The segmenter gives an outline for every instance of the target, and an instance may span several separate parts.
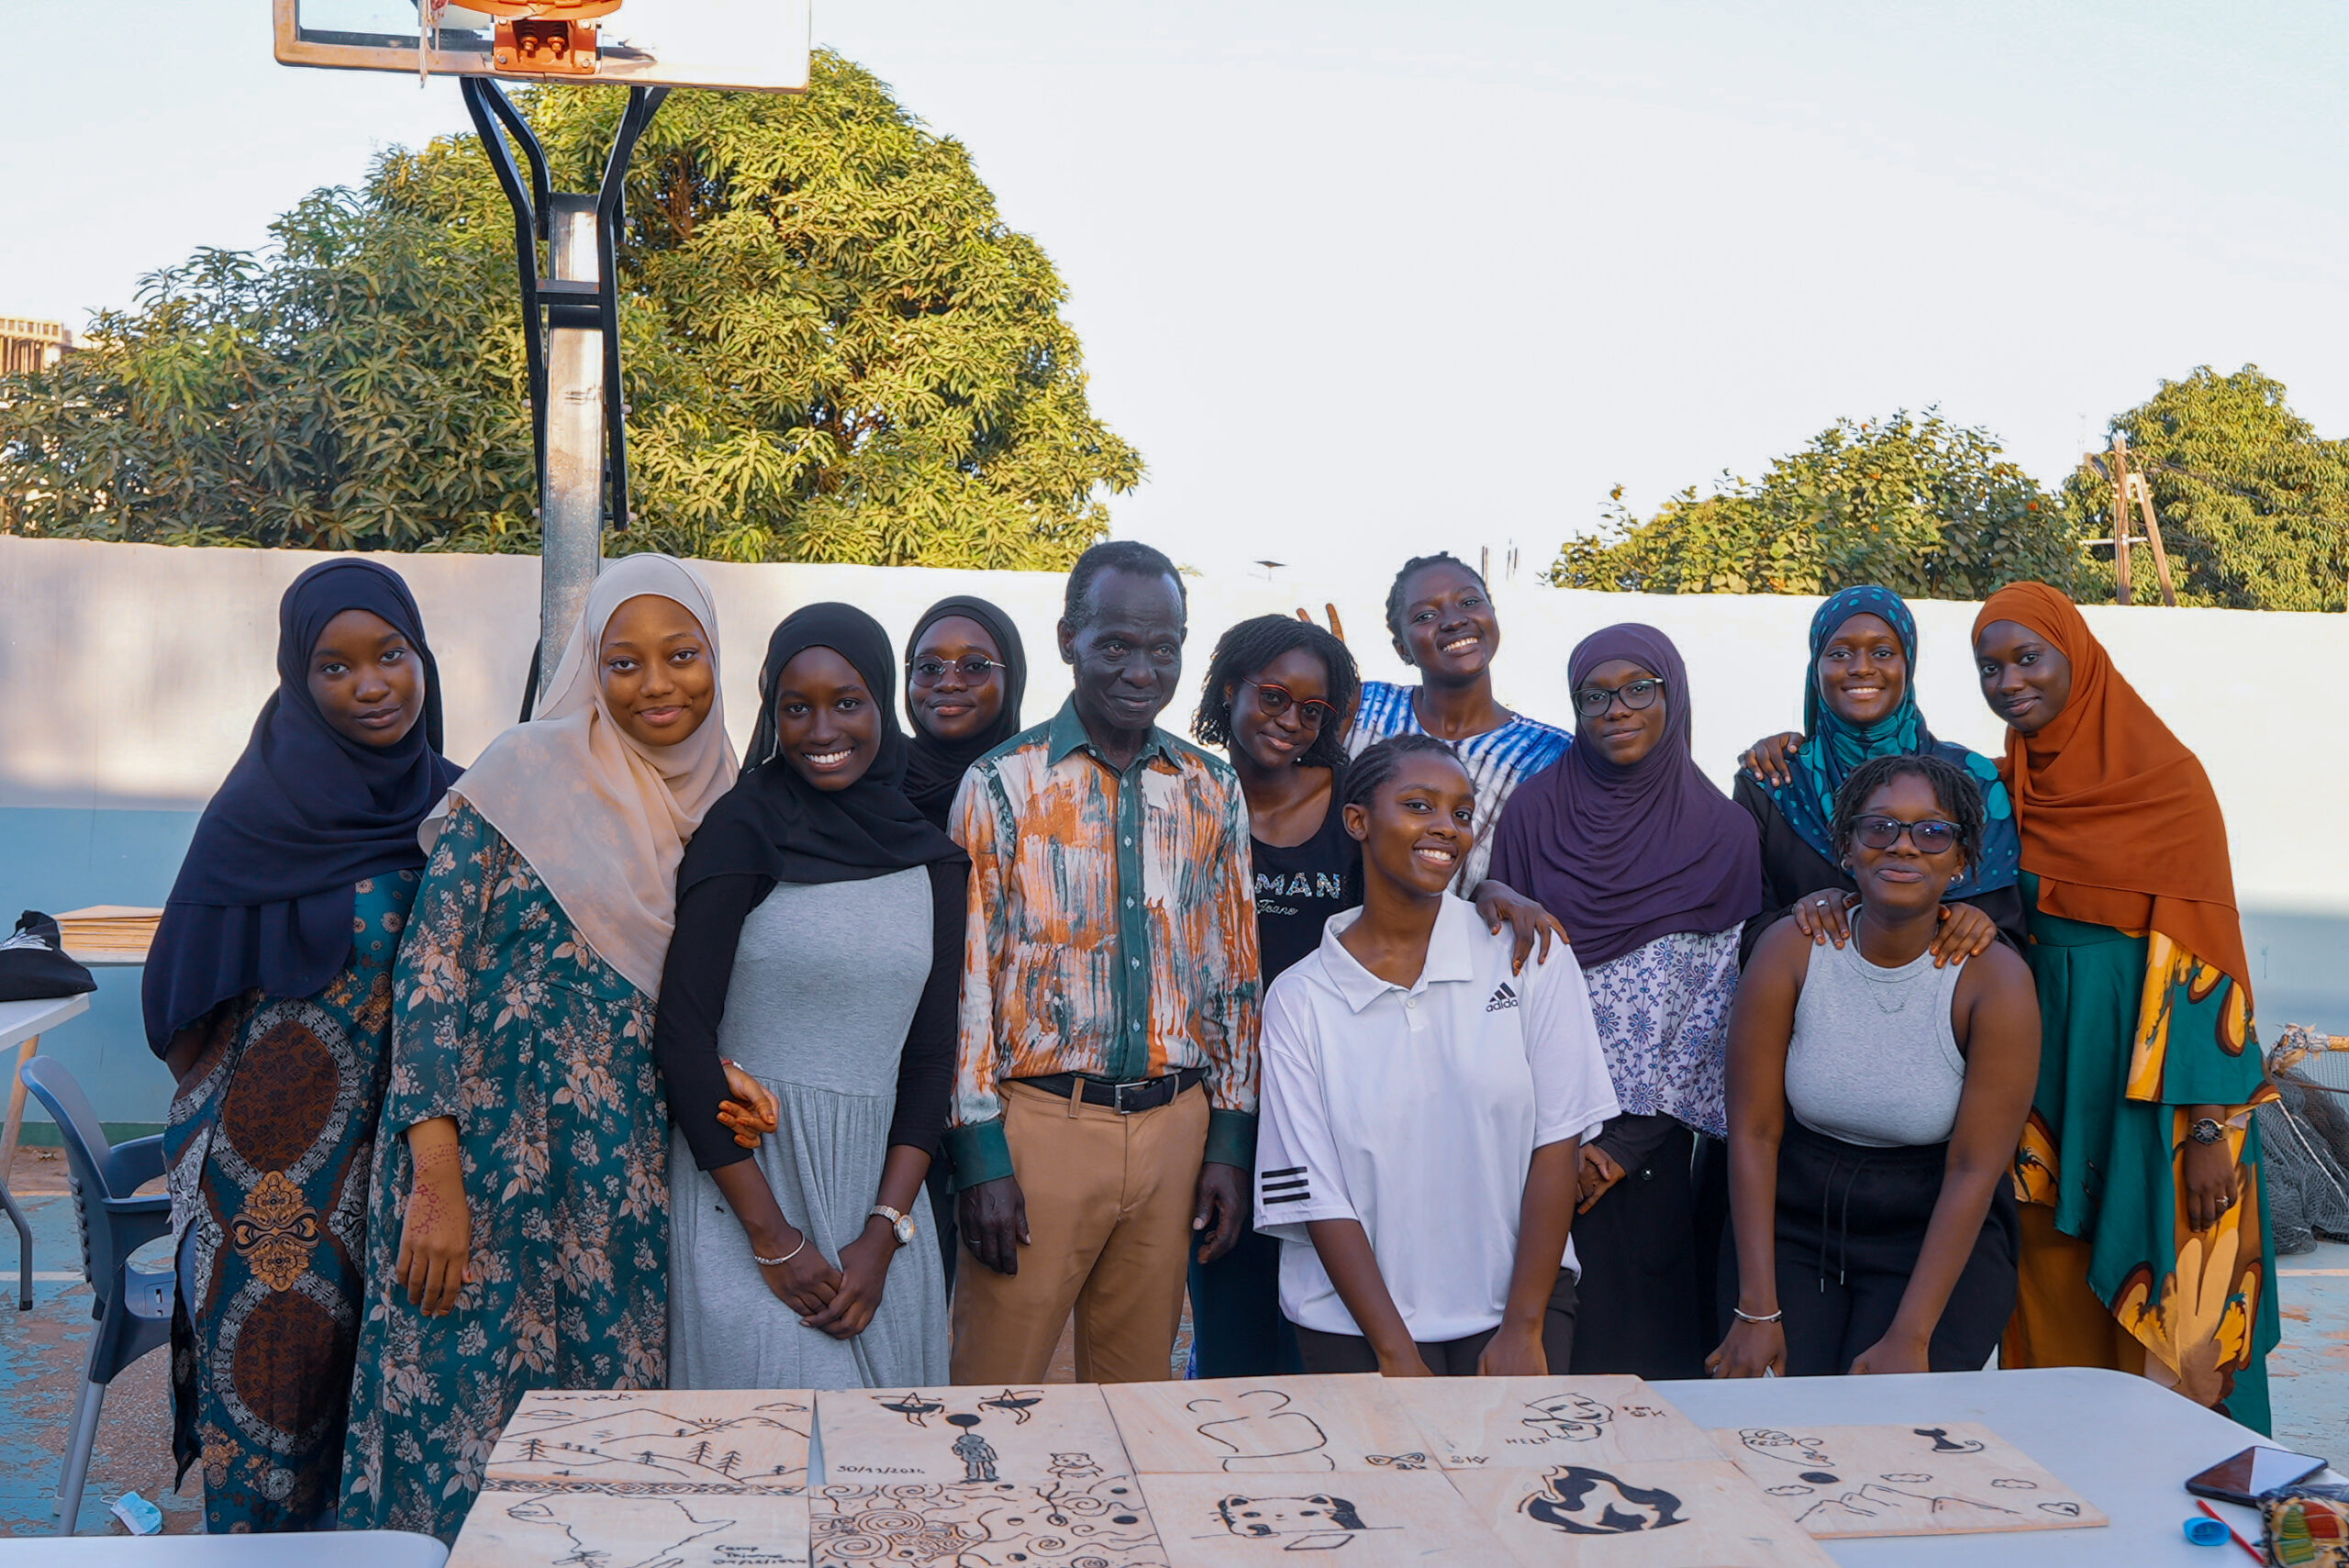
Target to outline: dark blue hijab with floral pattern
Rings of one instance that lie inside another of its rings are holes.
[[[1915,700],[1917,631],[1913,616],[1901,597],[1887,588],[1872,584],[1844,589],[1823,602],[1811,622],[1804,709],[1805,742],[1788,761],[1791,783],[1772,788],[1772,797],[1791,828],[1832,864],[1840,861],[1831,831],[1836,795],[1854,769],[1873,757],[1932,753],[1965,771],[1981,787],[1986,806],[1982,855],[1948,891],[1947,897],[1960,900],[2010,885],[2019,874],[2021,843],[2010,798],[1992,761],[1959,744],[1936,740],[1927,728]],[[1821,699],[1817,671],[1824,647],[1850,619],[1870,614],[1887,623],[1900,641],[1909,670],[1900,703],[1882,721],[1867,726],[1850,724]]]

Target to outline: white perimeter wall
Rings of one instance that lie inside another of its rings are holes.
[[[184,810],[201,807],[240,750],[259,704],[273,687],[276,602],[288,581],[322,557],[309,552],[185,549],[0,538],[0,806]],[[2105,607],[2086,611],[2124,672],[2209,768],[2228,814],[2240,894],[2247,905],[2328,913],[2349,911],[2349,616]],[[1578,638],[1612,620],[1646,620],[1674,636],[1691,667],[1698,758],[1726,784],[1738,751],[1760,734],[1798,726],[1810,597],[1608,595],[1522,584],[1495,585],[1505,634],[1496,680],[1503,701],[1552,722],[1568,722],[1564,661]],[[1028,718],[1044,717],[1068,691],[1052,639],[1062,580],[1053,574],[700,562],[720,606],[724,694],[738,746],[751,728],[757,665],[769,630],[791,608],[827,598],[863,606],[901,640],[923,607],[952,592],[978,592],[1017,617],[1032,657]],[[450,754],[466,762],[516,713],[536,624],[536,558],[406,554],[383,558],[406,576],[423,608],[443,676]],[[1170,713],[1170,728],[1186,723],[1214,638],[1238,618],[1335,601],[1369,677],[1401,677],[1382,623],[1387,562],[1347,583],[1193,579],[1186,694]],[[1920,601],[1920,698],[1937,733],[1993,752],[2001,734],[1973,684],[1966,640],[1974,606]]]

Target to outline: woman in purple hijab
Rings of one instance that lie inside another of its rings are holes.
[[[1497,827],[1490,875],[1532,897],[1565,925],[1583,969],[1621,1114],[1584,1147],[1575,1243],[1583,1270],[1572,1373],[1629,1373],[1653,1379],[1698,1376],[1713,1327],[1691,1170],[1697,1135],[1725,1136],[1725,1027],[1738,976],[1739,930],[1764,905],[1759,853],[1749,818],[1694,763],[1686,666],[1670,639],[1653,627],[1622,623],[1586,637],[1569,660],[1577,744],[1512,794]]]

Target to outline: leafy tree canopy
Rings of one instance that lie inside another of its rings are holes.
[[[1598,535],[1568,540],[1549,574],[1561,586],[1648,592],[1818,594],[1875,582],[1913,596],[1978,599],[2007,582],[2033,576],[2077,594],[2099,569],[2082,559],[2078,528],[2060,502],[2004,455],[1996,439],[1983,429],[1957,427],[1929,410],[1864,422],[1842,419],[1798,451],[1776,460],[1758,484],[1724,473],[1710,496],[1683,490],[1643,522],[1622,508],[1618,487],[1610,526]]]
[[[2249,364],[2227,376],[2202,366],[2181,381],[2165,381],[2151,399],[2110,422],[2129,438],[2132,467],[2146,475],[2180,602],[2245,608],[2341,610],[2349,588],[2349,441],[2323,439],[2288,406],[2285,385]],[[2098,537],[2110,538],[2113,489],[2109,478],[2083,470],[2067,482],[2074,508],[2090,522]],[[2141,602],[2154,594],[2151,555],[2140,548],[2132,563]]]
[[[1130,490],[1143,472],[1140,455],[1091,412],[1076,335],[1058,313],[1065,290],[1039,245],[1005,226],[962,144],[926,130],[863,68],[823,52],[805,98],[678,92],[640,142],[629,180],[621,325],[630,415],[631,547],[729,559],[1036,568],[1063,565],[1108,527],[1101,492]],[[208,250],[144,281],[136,308],[100,316],[89,349],[40,373],[0,383],[0,531],[100,539],[348,549],[535,550],[539,539],[510,210],[470,136],[383,157],[363,188],[318,191],[280,219],[263,254]],[[561,189],[593,190],[625,98],[618,89],[557,87],[521,95]]]

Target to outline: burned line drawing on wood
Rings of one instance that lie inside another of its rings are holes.
[[[1280,1540],[1283,1551],[1319,1551],[1344,1548],[1369,1529],[1353,1500],[1326,1493],[1297,1496],[1257,1497],[1234,1494],[1218,1498],[1215,1510],[1225,1535],[1249,1540]]]
[[[1434,1467],[1430,1445],[1377,1375],[1306,1375],[1108,1385],[1103,1390],[1137,1470],[1143,1473],[1283,1473],[1423,1470]]]
[[[808,1395],[751,1392],[657,1391],[585,1394],[570,1391],[540,1391],[526,1396],[491,1452],[485,1473],[495,1479],[590,1481],[664,1485],[682,1490],[734,1490],[748,1487],[796,1489],[805,1485],[812,1409]]]
[[[927,1568],[997,1568],[1001,1565],[1043,1564],[1050,1568],[1163,1568],[1165,1559],[1139,1484],[1130,1477],[1118,1476],[1082,1482],[1049,1481],[1042,1485],[931,1483],[822,1488],[811,1504],[811,1560],[822,1565],[883,1562]]]
[[[1490,1568],[1505,1556],[1485,1524],[1440,1472],[1397,1469],[1345,1473],[1236,1475],[1204,1470],[1180,1473],[1145,1473],[1141,1480],[1173,1568]]]
[[[1404,1380],[1393,1387],[1394,1398],[1428,1438],[1438,1464],[1446,1469],[1519,1468],[1544,1463],[1572,1463],[1592,1466],[1674,1459],[1719,1459],[1711,1439],[1653,1393],[1642,1380],[1624,1374],[1589,1376]]]
[[[1518,1507],[1531,1518],[1571,1535],[1616,1535],[1666,1529],[1685,1522],[1681,1497],[1663,1488],[1633,1485],[1607,1471],[1577,1465],[1561,1465],[1547,1470],[1542,1489],[1527,1496]]]
[[[1036,1485],[1072,1479],[1072,1466],[1084,1466],[1096,1477],[1132,1473],[1106,1404],[1097,1387],[1063,1384],[1048,1388],[943,1387],[899,1391],[826,1390],[818,1395],[829,1481],[843,1485],[1006,1483]]]
[[[807,1563],[808,1504],[804,1493],[747,1488],[726,1491],[698,1485],[689,1491],[652,1483],[539,1481],[488,1479],[459,1537],[451,1562],[510,1568],[717,1568],[719,1564],[783,1565],[797,1568]]]
[[[1621,1568],[1682,1568],[1699,1562],[1720,1568],[1831,1568],[1832,1560],[1809,1535],[1767,1499],[1738,1467],[1716,1455],[1710,1458],[1596,1464],[1576,1462],[1457,1472],[1449,1476],[1476,1519],[1486,1525],[1520,1568],[1555,1568],[1562,1563],[1615,1564]]]
[[[1740,1429],[1713,1434],[1722,1451],[1762,1485],[1769,1498],[1819,1538],[1947,1534],[2100,1526],[2105,1516],[1987,1428],[1967,1422],[1944,1425],[1824,1428],[1799,1436],[1774,1429]]]

